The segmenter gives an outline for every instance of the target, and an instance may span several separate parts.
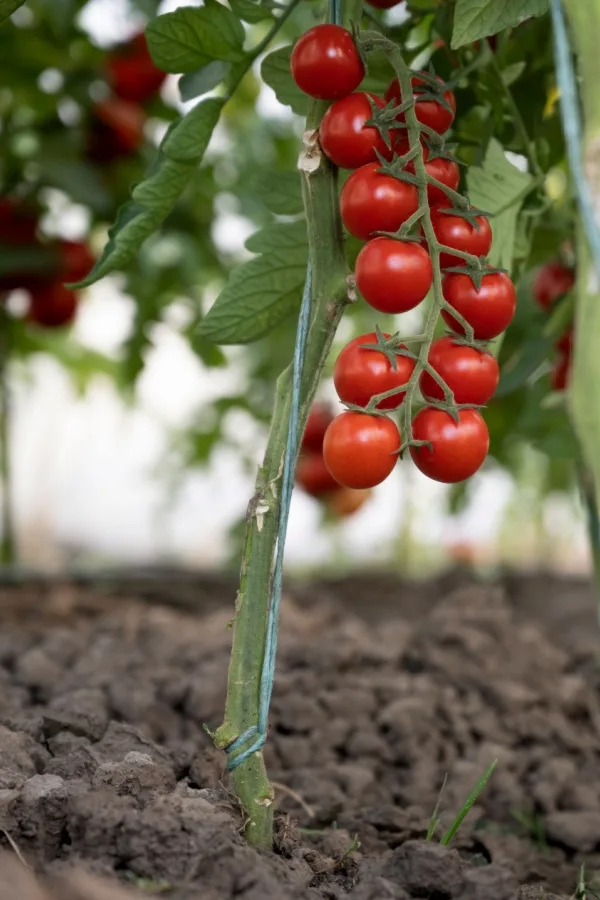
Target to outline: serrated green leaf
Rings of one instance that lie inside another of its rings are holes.
[[[222,82],[229,72],[231,67],[231,63],[220,60],[214,60],[202,68],[194,72],[189,73],[181,77],[178,85],[181,98],[183,102],[187,102],[208,92],[213,89]]]
[[[272,17],[271,11],[260,4],[251,0],[230,0],[230,4],[233,11],[238,17],[247,22],[252,24]]]
[[[0,0],[0,23],[1,23],[11,16],[18,8],[24,4],[25,0]]]
[[[308,104],[308,98],[297,86],[293,80],[290,69],[290,60],[293,46],[289,45],[278,49],[267,55],[263,61],[261,68],[262,80],[273,89],[280,103],[290,106],[297,115],[305,115]]]
[[[195,162],[185,164],[166,158],[156,172],[135,187],[132,192],[132,199],[136,202],[150,211],[159,212],[170,209],[169,197],[179,196],[192,176],[195,169]]]
[[[158,17],[149,24],[146,31],[148,46],[155,64],[165,71],[175,74],[191,72],[203,67],[212,60],[237,61],[243,58],[244,28],[232,11],[214,0],[208,0],[203,7],[184,7]]]
[[[454,16],[454,22],[451,46],[454,49],[519,24],[524,18],[540,16],[548,11],[548,0],[457,0]]]
[[[198,335],[219,344],[241,344],[255,341],[270,331],[299,305],[306,275],[308,248],[305,223],[281,223],[273,228],[264,229],[253,246],[261,247],[262,255],[237,268],[232,274],[228,285],[221,293],[199,327]]]
[[[520,171],[508,160],[500,143],[493,138],[489,143],[484,162],[482,167],[473,166],[468,169],[467,179],[469,196],[472,204],[498,216],[504,210],[522,201],[532,187],[533,180],[531,175]]]
[[[513,265],[516,230],[520,204],[515,204],[500,213],[490,220],[492,231],[492,246],[487,260],[492,266],[507,269],[510,273]]]
[[[219,119],[220,113],[225,103],[225,99],[213,97],[201,102],[186,114],[184,118],[179,121],[166,137],[162,149],[166,157],[180,163],[198,162],[203,156],[213,131]]]
[[[257,180],[257,186],[258,194],[269,210],[278,215],[295,215],[303,211],[303,205],[299,172],[265,172]]]

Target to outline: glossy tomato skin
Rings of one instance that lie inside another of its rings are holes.
[[[546,310],[561,296],[571,290],[575,281],[574,271],[556,261],[552,261],[540,267],[533,280],[533,296],[536,302],[542,309]]]
[[[457,162],[439,157],[429,161],[430,150],[423,145],[423,157],[427,174],[453,190],[457,190],[460,179],[460,171]],[[438,203],[451,204],[444,191],[435,185],[428,183],[427,194],[430,205]],[[408,152],[409,148],[408,138],[401,134],[394,142],[394,148],[397,155],[401,156]],[[414,161],[410,161],[405,167],[408,172],[415,174],[415,166]]]
[[[480,289],[478,292],[468,274],[447,273],[442,280],[443,295],[447,302],[472,326],[476,340],[490,340],[496,337],[506,329],[512,320],[516,307],[516,292],[512,281],[504,272],[487,274],[483,276]],[[463,328],[450,312],[444,309],[442,315],[448,326],[458,333],[463,333]]]
[[[59,283],[37,287],[32,293],[28,317],[29,321],[47,328],[55,328],[67,325],[74,319],[78,304],[77,295]]]
[[[364,76],[365,70],[350,32],[341,26],[332,24],[322,24],[314,27],[305,32],[295,44],[291,56],[291,74],[298,87],[305,93],[317,99],[336,100],[353,92],[358,87]]]
[[[370,241],[361,249],[356,260],[355,271],[356,283],[366,302],[375,309],[383,313],[397,314],[412,310],[424,299],[431,287],[433,278],[432,264],[427,250],[418,243],[399,241],[391,238],[379,237]]]
[[[492,242],[492,231],[488,219],[484,216],[476,216],[476,221],[479,226],[479,231],[462,217],[444,213],[440,211],[450,205],[441,203],[435,206],[432,210],[431,218],[434,231],[439,242],[454,249],[470,253],[478,257],[488,255]],[[461,266],[466,264],[464,258],[443,252],[439,255],[441,268]]]
[[[141,107],[131,102],[112,97],[105,101],[95,104],[88,139],[88,156],[91,160],[100,164],[112,163],[137,151],[143,143],[144,135],[145,113]]]
[[[489,447],[489,434],[486,424],[479,412],[473,409],[460,409],[458,424],[446,411],[426,406],[413,418],[413,439],[420,441],[428,441],[431,445],[431,449],[426,445],[410,448],[410,452],[417,468],[431,479],[444,483],[456,483],[468,479],[479,469],[486,457]]]
[[[378,231],[395,232],[417,210],[419,205],[417,188],[388,175],[378,172],[379,163],[370,163],[354,171],[343,186],[340,197],[340,206],[343,223],[349,232],[361,240],[368,240]]]
[[[357,512],[365,503],[370,497],[372,492],[370,489],[364,490],[355,490],[338,485],[336,491],[328,495],[325,499],[326,506],[330,513],[339,518],[345,518]]]
[[[89,247],[83,242],[70,241],[62,240],[59,248],[61,276],[64,281],[69,282],[76,282],[85,278],[91,270],[95,262],[95,258]]]
[[[396,355],[397,367],[395,371],[385,354],[377,350],[363,349],[361,345],[377,343],[377,333],[367,333],[356,338],[346,345],[336,360],[333,378],[338,395],[343,402],[365,407],[374,395],[402,386],[407,383],[415,367],[415,361],[403,355]],[[405,391],[378,402],[377,409],[395,409],[400,405],[405,395]],[[390,335],[384,334],[385,339],[389,339]]]
[[[321,453],[322,451],[324,437],[328,426],[334,417],[330,406],[326,403],[317,401],[313,405],[310,411],[305,428],[301,443],[301,450],[314,453]]]
[[[309,495],[319,498],[339,490],[339,485],[330,473],[321,453],[301,453],[297,461],[295,475],[296,483]]]
[[[485,405],[495,393],[499,379],[499,367],[496,357],[471,347],[456,344],[451,336],[445,336],[433,342],[429,351],[428,362],[443,379],[453,392],[455,403],[462,404]],[[420,389],[425,399],[444,400],[444,393],[441,387],[429,373],[424,371],[420,378]]]
[[[454,94],[451,90],[444,91],[444,97],[451,107],[451,111],[445,108],[438,102],[434,100],[419,100],[419,91],[427,90],[427,86],[419,76],[414,76],[411,80],[416,101],[415,108],[417,120],[423,124],[428,126],[440,134],[442,134],[449,129],[453,122],[456,110],[456,102]],[[386,101],[394,100],[397,105],[401,104],[401,92],[398,79],[394,79],[388,87],[385,93]],[[399,121],[404,121],[404,113],[397,115]]]
[[[386,479],[396,464],[401,443],[399,430],[392,420],[356,412],[347,411],[337,416],[328,428],[325,437],[323,451],[325,462],[333,477],[343,486],[355,489],[363,489],[372,488]]]
[[[155,66],[147,46],[145,35],[140,33],[109,55],[106,64],[107,78],[115,95],[124,100],[136,103],[143,103],[151,99],[160,89],[166,77],[165,73]]]
[[[369,97],[381,109],[385,104],[385,100],[372,93],[356,92],[338,100],[329,107],[322,120],[319,133],[321,147],[328,158],[337,166],[347,169],[355,169],[377,160],[376,151],[384,158],[392,158],[393,150],[387,147],[376,127],[364,125],[373,116]]]

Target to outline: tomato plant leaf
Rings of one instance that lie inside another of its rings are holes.
[[[180,195],[194,175],[205,151],[225,101],[223,98],[208,98],[198,104],[185,116],[170,125],[162,141],[157,159],[149,171],[146,179],[133,188],[131,200],[121,207],[115,223],[109,231],[109,240],[91,272],[77,287],[89,286],[114,270],[123,268],[133,259],[141,245],[159,226],[171,211]]]
[[[481,0],[457,0],[454,16],[454,22],[451,45],[454,49],[487,36],[495,34],[502,30],[516,26],[525,18],[544,15],[548,9],[548,0]]]
[[[488,211],[496,216],[513,205],[520,204],[532,187],[533,179],[529,173],[521,171],[508,160],[501,145],[497,140],[491,139],[482,166],[473,166],[468,169],[467,179],[469,196],[472,204]]]
[[[229,283],[221,293],[199,326],[198,335],[220,344],[240,344],[252,342],[269,332],[299,304],[306,275],[308,248],[305,222],[278,223],[260,232],[247,242],[247,246],[254,251],[258,245],[261,255],[232,271]]]
[[[261,68],[262,79],[274,91],[279,102],[285,105],[289,105],[296,114],[305,116],[309,99],[300,90],[292,79],[290,68],[290,60],[293,46],[289,45],[278,49],[267,55],[263,61]]]
[[[0,23],[1,23],[11,16],[16,10],[24,4],[25,0],[0,0]]]
[[[241,19],[252,24],[272,17],[271,11],[260,4],[251,0],[230,0],[231,10]]]
[[[244,28],[235,14],[216,0],[208,0],[203,7],[184,7],[157,17],[147,26],[146,35],[149,49],[155,64],[165,71],[175,74],[192,72],[202,67],[212,60],[237,61],[243,58]]]
[[[178,84],[181,101],[186,102],[192,100],[212,90],[223,81],[229,72],[231,66],[229,62],[221,60],[214,60],[196,71],[183,75],[180,79]]]
[[[278,215],[295,215],[303,211],[300,177],[298,172],[264,172],[257,180],[257,192],[269,210]]]

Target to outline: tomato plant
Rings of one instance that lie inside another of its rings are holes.
[[[332,24],[314,26],[305,33],[295,44],[291,57],[291,71],[295,82],[302,91],[312,97],[331,100],[346,96],[356,89],[364,77],[364,67],[350,33],[340,26]]]
[[[398,180],[380,172],[378,163],[371,163],[363,166],[352,173],[343,187],[340,198],[340,206],[342,219],[345,226],[352,235],[366,241],[380,231],[394,232],[418,210],[418,194],[415,186]]]
[[[497,359],[489,353],[458,343],[454,337],[446,336],[433,342],[428,355],[428,362],[453,392],[455,403],[477,406],[486,404],[493,396],[497,388],[500,374]],[[427,399],[444,400],[444,390],[428,371],[423,371],[419,381],[422,395]]]
[[[413,419],[413,436],[415,441],[425,443],[412,446],[410,451],[417,468],[431,479],[447,483],[456,483],[471,477],[483,464],[489,448],[489,435],[484,419],[476,409],[461,409],[458,413],[458,421],[454,421],[451,415],[444,410],[425,407]]]
[[[400,446],[400,434],[396,425],[391,419],[371,416],[356,412],[344,412],[335,418],[328,428],[324,440],[323,452],[326,465],[336,481],[348,488],[361,489],[372,488],[386,479],[397,463]]]
[[[406,347],[401,348],[392,361],[382,352],[376,349],[367,349],[364,345],[376,345],[378,338],[376,332],[358,336],[342,350],[336,361],[333,376],[334,383],[339,397],[343,402],[365,407],[375,395],[395,389],[407,384],[415,367],[415,361],[408,356],[402,355],[401,351],[407,351]],[[377,403],[377,409],[395,409],[400,405],[406,392],[399,392]],[[384,334],[384,339],[388,339],[392,336]]]
[[[446,132],[452,124],[456,110],[456,101],[454,93],[450,90],[441,90],[441,100],[435,99],[429,99],[428,95],[431,93],[429,80],[424,73],[412,77],[411,82],[415,99],[415,113],[418,121],[423,125],[427,126],[440,134]],[[402,93],[397,77],[389,85],[385,93],[385,100],[394,101],[398,106],[402,101]],[[404,121],[404,113],[400,113],[397,117],[399,121]],[[437,78],[438,85],[443,88],[443,79]]]
[[[432,265],[428,252],[419,244],[412,242],[406,242],[380,237],[367,243],[361,250],[356,260],[355,271],[357,285],[367,303],[380,312],[396,314],[411,310],[423,300],[431,288],[433,277]]]
[[[372,116],[371,100],[380,110],[385,104],[384,100],[372,93],[356,92],[338,100],[330,106],[323,117],[319,131],[321,147],[329,159],[337,166],[348,169],[355,169],[377,160],[377,154],[384,156],[391,156],[392,151],[388,148],[380,132],[374,127],[365,124]]]
[[[508,327],[514,315],[516,306],[516,295],[513,283],[504,272],[495,272],[483,275],[478,289],[469,275],[456,272],[445,274],[443,281],[443,294],[450,307],[461,315],[473,329],[475,339],[488,340],[495,338]],[[444,309],[442,313],[445,321],[458,332],[464,332],[464,329],[450,311]]]

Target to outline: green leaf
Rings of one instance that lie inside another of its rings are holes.
[[[495,34],[502,30],[516,26],[524,19],[529,17],[540,16],[548,11],[548,0],[457,0],[454,16],[454,23],[451,46],[454,49],[487,36]]]
[[[184,7],[156,18],[147,26],[146,35],[149,49],[155,64],[165,71],[176,74],[196,71],[212,60],[237,61],[243,58],[244,29],[238,18],[227,8],[214,0],[208,0],[203,7]]]
[[[267,55],[263,61],[261,68],[262,80],[273,89],[280,103],[291,106],[294,113],[305,116],[309,99],[297,86],[293,80],[290,69],[290,60],[293,46],[289,45],[278,49]]]
[[[278,215],[295,215],[303,211],[300,177],[298,172],[270,172],[266,171],[257,180],[257,192],[269,210]]]
[[[261,255],[234,270],[226,287],[221,293],[199,327],[198,335],[220,344],[241,344],[255,341],[270,331],[299,305],[306,275],[308,248],[305,222],[281,223],[263,230],[253,237],[247,244],[252,250],[259,246]]]
[[[490,265],[511,271],[513,264],[516,230],[520,204],[516,204],[511,207],[507,208],[490,220],[493,238],[492,245],[488,258]]]
[[[1,23],[11,16],[16,10],[24,4],[25,0],[0,0],[0,23]]]
[[[489,144],[482,167],[471,166],[468,171],[467,178],[469,196],[472,204],[491,213],[498,215],[504,210],[516,204],[520,204],[533,185],[532,175],[520,171],[508,160],[500,143],[493,138]]]
[[[222,60],[214,60],[195,72],[191,72],[181,77],[179,81],[179,90],[182,101],[185,102],[192,100],[210,91],[222,82],[227,75],[230,69],[230,63]]]
[[[186,186],[192,178],[205,151],[225,100],[221,98],[208,98],[195,106],[187,115],[170,125],[161,144],[158,157],[148,174],[147,178],[132,190],[132,199],[121,207],[114,225],[109,231],[109,240],[91,272],[77,287],[89,286],[114,270],[125,268],[134,257],[142,244],[159,226],[171,211]]]
[[[252,24],[272,17],[271,11],[252,0],[230,0],[230,4],[233,11],[238,17],[247,22]]]

